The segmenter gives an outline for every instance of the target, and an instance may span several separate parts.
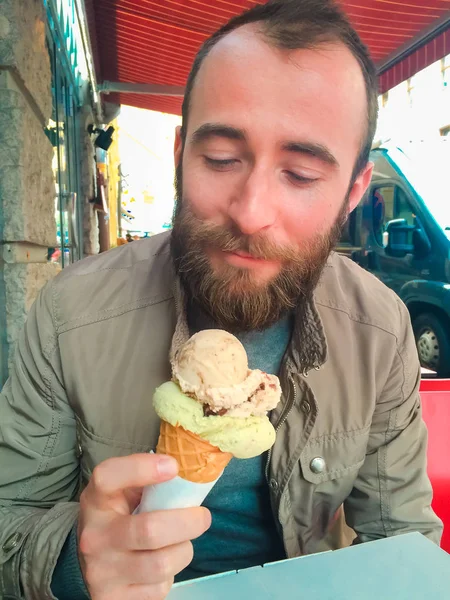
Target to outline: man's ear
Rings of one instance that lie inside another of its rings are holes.
[[[183,146],[181,131],[181,126],[177,126],[175,130],[174,153],[174,159],[175,167],[178,167],[179,164],[181,159]]]
[[[364,168],[357,177],[353,185],[349,195],[348,209],[348,213],[351,213],[356,207],[365,193],[371,181],[374,166],[374,162],[368,162]]]

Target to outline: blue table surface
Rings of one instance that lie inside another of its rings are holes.
[[[258,600],[279,600],[288,598],[318,600],[450,600],[450,556],[419,533],[410,533],[335,551],[305,556],[267,565],[190,581],[175,585],[166,600],[248,600],[253,596]]]

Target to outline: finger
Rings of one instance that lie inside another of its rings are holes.
[[[205,532],[211,525],[211,513],[204,507],[161,511],[136,515],[126,515],[109,520],[107,527],[95,527],[85,528],[79,540],[79,548],[83,556],[93,556],[100,553],[106,548],[121,553],[128,551],[155,550],[197,538]]]
[[[131,514],[137,507],[140,503],[142,496],[143,488],[130,488],[125,490],[124,494],[129,508],[128,512]]]
[[[173,584],[173,579],[162,583],[154,584],[135,584],[112,588],[104,587],[100,590],[90,591],[92,600],[164,600],[169,593]]]
[[[193,555],[193,547],[191,541],[178,544],[153,551],[148,551],[130,552],[121,556],[120,561],[112,568],[111,564],[105,564],[105,582],[108,573],[114,572],[116,582],[120,585],[128,584],[132,583],[145,585],[159,583],[172,579],[192,561]]]
[[[115,498],[119,495],[123,496],[124,490],[137,487],[142,488],[148,485],[159,483],[173,478],[178,473],[178,464],[174,458],[165,455],[151,454],[135,454],[127,456],[108,459],[98,465],[94,470],[86,490],[89,500],[99,507],[109,507],[110,500]]]
[[[211,513],[204,507],[177,509],[145,513],[120,519],[115,523],[115,531],[111,534],[118,539],[123,540],[125,547],[130,550],[152,550],[194,539],[203,534],[211,526]]]
[[[191,542],[183,542],[183,543],[153,551],[143,551],[120,553],[113,553],[89,565],[85,573],[85,579],[91,591],[96,588],[100,590],[113,589],[133,584],[146,585],[156,584],[171,580],[191,562],[193,557],[193,547]]]

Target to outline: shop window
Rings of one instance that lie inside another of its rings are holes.
[[[340,241],[340,245],[350,246],[354,246],[356,243],[356,217],[358,208],[357,208],[351,212],[343,228],[341,235]]]
[[[57,243],[55,247],[48,250],[48,261],[57,262],[64,267],[82,257],[82,223],[81,206],[78,200],[79,179],[78,162],[77,108],[74,97],[70,73],[68,73],[60,59],[61,54],[58,50],[58,41],[54,39],[52,31],[48,31],[47,44],[50,58],[52,79],[52,115],[44,131],[52,144],[54,151],[52,165],[55,184],[55,215]]]

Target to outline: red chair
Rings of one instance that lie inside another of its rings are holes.
[[[429,380],[422,380],[420,388],[424,420],[429,430],[428,447],[428,472],[433,488],[433,501],[432,506],[436,513],[444,521],[444,531],[441,544],[442,548],[450,553],[450,379],[431,379]]]

